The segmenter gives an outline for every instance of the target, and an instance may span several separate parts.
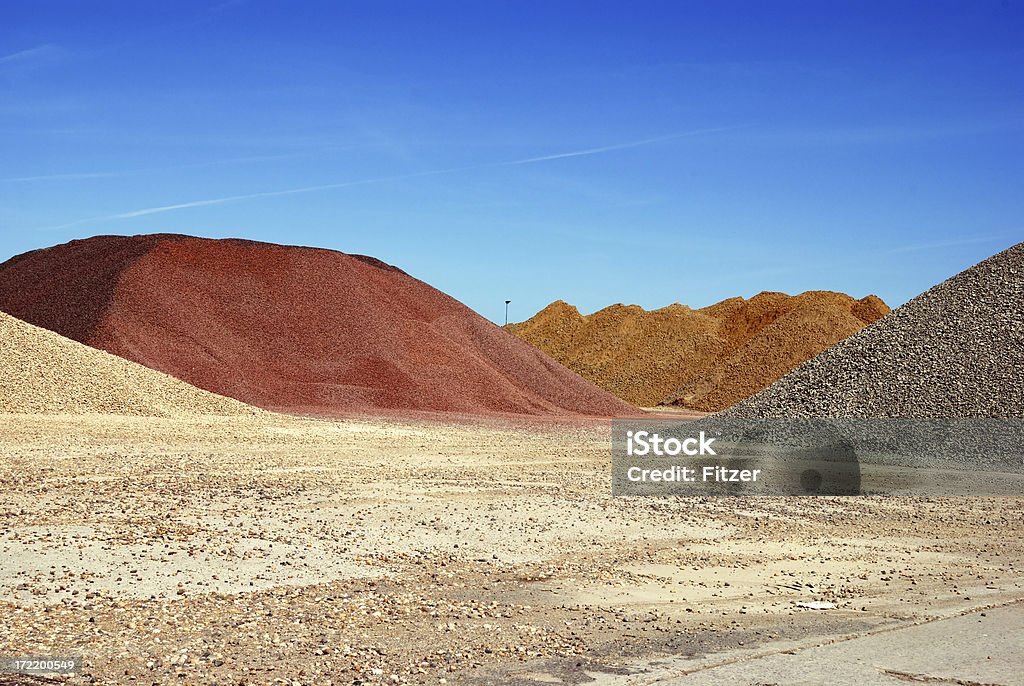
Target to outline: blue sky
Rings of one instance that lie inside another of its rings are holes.
[[[4,0],[0,13],[0,258],[95,234],[172,232],[318,246],[379,256],[499,321],[508,297],[513,321],[525,318],[556,298],[566,299],[588,312],[618,301],[657,308],[676,301],[700,307],[734,295],[815,289],[878,294],[894,306],[1024,236],[1024,5],[1020,0],[960,2],[367,2],[62,2]]]

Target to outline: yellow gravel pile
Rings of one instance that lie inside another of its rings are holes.
[[[586,317],[564,301],[556,301],[524,323],[509,325],[511,331],[595,384],[632,403],[643,406],[670,404],[701,411],[719,411],[767,387],[803,362],[889,313],[889,308],[875,295],[857,300],[845,294],[823,291],[811,291],[795,296],[766,291],[750,299],[733,298],[699,310],[676,304],[649,312],[637,306],[613,305]]]
[[[161,416],[168,417],[194,415],[253,415],[262,412],[245,404],[198,389],[174,378],[63,337],[0,312],[0,414],[101,414]]]

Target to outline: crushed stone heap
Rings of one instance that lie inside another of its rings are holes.
[[[586,317],[564,301],[556,301],[527,321],[509,326],[511,331],[591,381],[623,399],[641,406],[669,404],[700,411],[718,411],[764,388],[806,360],[890,312],[876,295],[857,300],[841,293],[811,291],[795,296],[770,291],[747,299],[735,297],[696,311],[679,303],[650,312],[637,306],[612,305]]]
[[[260,413],[257,409],[234,400],[203,391],[171,377],[32,325],[0,312],[0,413],[23,414],[107,414],[174,417],[196,415],[252,415]]]
[[[892,417],[927,418],[1024,417],[1024,243],[1020,243],[929,289],[884,318],[810,360],[762,392],[733,407],[725,414],[750,417]]]

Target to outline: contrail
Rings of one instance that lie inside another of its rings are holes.
[[[55,45],[49,44],[42,44],[37,46],[12,53],[6,55],[0,56],[0,65],[26,61],[55,52],[59,49]]]
[[[82,172],[62,173],[0,178],[0,183],[15,183],[45,181],[59,181],[122,177],[155,172],[238,164],[304,157],[308,157],[310,153],[289,153],[284,154],[241,157],[184,164],[155,167],[137,168],[115,171]]]
[[[617,144],[535,157],[424,171],[420,172],[293,188],[289,189],[242,194],[153,207],[115,214],[93,217],[46,228],[41,230],[59,230],[96,222],[133,218],[191,208],[223,204],[254,199],[301,194],[356,186],[455,173],[474,170],[531,164],[560,159],[601,154],[614,151],[645,146],[681,138],[733,130],[740,126],[701,129]]]
[[[121,213],[88,218],[46,228],[42,230],[56,230],[78,226],[94,222],[132,218],[190,208],[222,204],[260,198],[283,196],[321,191],[375,183],[450,173],[466,169],[472,169],[478,167],[465,167],[448,169],[427,171],[416,173],[366,179],[272,191],[259,192],[214,198],[142,209]]]
[[[584,156],[619,150],[645,146],[675,139],[731,130],[741,127],[718,127],[691,131],[635,141],[587,149],[505,162],[485,166],[511,166],[580,156]]]
[[[64,173],[4,178],[0,178],[0,183],[19,183],[24,182],[78,180],[115,177],[127,175],[130,172],[82,172],[80,173]]]

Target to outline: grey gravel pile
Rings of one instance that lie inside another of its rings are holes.
[[[1024,417],[1024,243],[1020,243],[970,268],[932,288],[856,334],[817,355],[763,391],[733,406],[722,414],[737,417],[772,418],[809,417],[894,417],[923,418]]]
[[[167,375],[63,337],[0,312],[0,414],[102,414],[175,417],[197,415],[257,415],[263,412],[237,401],[204,391]]]

